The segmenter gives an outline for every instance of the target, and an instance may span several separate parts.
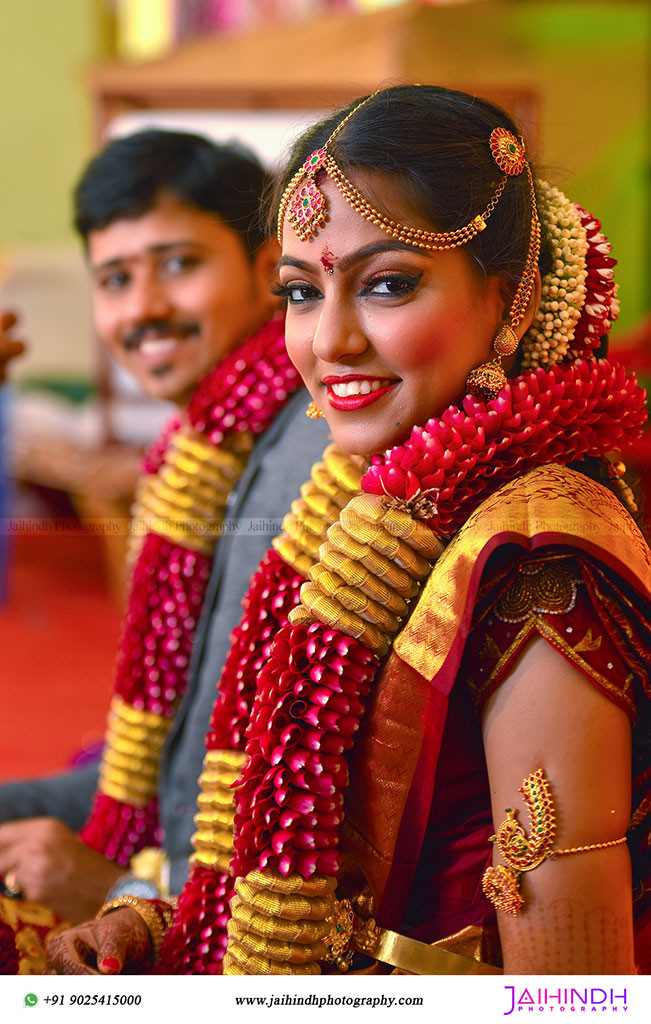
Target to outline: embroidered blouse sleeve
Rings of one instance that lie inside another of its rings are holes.
[[[488,698],[508,674],[515,660],[533,636],[542,636],[635,722],[640,701],[647,702],[651,694],[648,665],[651,652],[651,631],[645,611],[620,578],[599,563],[574,549],[548,547],[541,552],[513,554],[513,547],[497,554],[487,568],[479,595],[464,659],[464,671],[480,713]]]

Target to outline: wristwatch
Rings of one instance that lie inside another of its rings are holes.
[[[147,899],[156,899],[161,895],[157,885],[152,881],[139,878],[132,874],[128,873],[120,877],[108,892],[105,898],[105,904],[121,896],[130,895]]]
[[[129,871],[120,877],[106,895],[106,902],[128,895],[146,899],[165,898],[169,896],[169,883],[170,867],[169,860],[161,848],[145,847],[132,857],[129,864]]]

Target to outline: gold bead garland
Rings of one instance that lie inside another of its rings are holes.
[[[147,476],[139,489],[134,513],[132,529],[136,546],[144,532],[154,532],[201,553],[212,554],[226,506],[227,497],[242,472],[253,444],[252,434],[242,433],[228,438],[221,447],[214,446],[186,426],[172,435],[158,472]]]
[[[324,940],[330,930],[327,918],[334,906],[335,878],[319,876],[306,880],[297,875],[283,876],[273,871],[252,871],[243,879],[238,879],[235,885],[235,895],[231,903],[232,918],[228,925],[229,941],[224,960],[224,975],[293,975],[302,974],[315,975],[320,973],[319,961],[326,957],[327,949]]]
[[[250,932],[262,938],[290,942],[316,943],[328,934],[329,928],[326,918],[316,920],[312,918],[286,919],[263,913],[245,901],[241,896],[236,894],[233,898],[231,904],[231,911],[233,920],[239,927],[241,933]]]
[[[331,570],[344,583],[350,586],[363,591],[370,599],[380,602],[390,611],[401,618],[405,617],[408,611],[408,605],[400,592],[387,584],[382,578],[376,575],[358,561],[347,556],[330,544],[322,546],[320,554],[320,565],[325,569]]]
[[[147,475],[139,489],[132,522],[130,561],[134,564],[138,549],[147,532],[156,533],[199,553],[212,554],[226,507],[226,499],[242,472],[253,443],[253,436],[246,431],[227,438],[221,448],[211,444],[185,424],[170,437],[161,465],[156,473]],[[143,808],[157,796],[160,751],[174,718],[145,711],[139,711],[116,695],[111,704],[105,745],[100,768],[99,791],[117,800]]]
[[[328,545],[322,554],[327,563],[331,550],[337,551],[370,572],[405,599],[412,599],[418,591],[418,583],[405,569],[395,564],[393,560],[366,544],[360,543],[343,529],[339,523],[335,523],[328,531]]]
[[[197,802],[198,811],[194,819],[198,831],[191,837],[194,851],[193,861],[204,865],[217,871],[228,872],[233,847],[234,792],[231,787],[238,777],[245,760],[244,751],[209,750],[205,755],[203,770],[199,778],[200,791]]]
[[[105,748],[100,766],[99,791],[118,800],[128,802],[137,807],[144,807],[156,796],[158,784],[158,773],[160,752],[172,722],[169,717],[134,708],[117,695],[112,698],[109,714]]]
[[[342,512],[338,522],[329,527],[326,543],[320,549],[321,561],[310,570],[311,582],[301,587],[301,606],[290,613],[290,622],[306,622],[311,618],[341,630],[358,639],[381,657],[388,652],[392,636],[400,629],[402,617],[370,595],[370,589],[381,598],[382,592],[398,590],[389,601],[405,614],[406,609],[404,587],[409,597],[413,597],[418,590],[418,581],[428,575],[432,563],[415,549],[419,547],[432,558],[441,551],[441,544],[430,530],[398,509],[386,509],[385,498],[362,494],[353,498]],[[376,580],[365,590],[346,582],[332,566],[347,564],[349,577],[356,575],[367,583],[375,574],[372,568],[380,568]],[[394,573],[389,584],[387,566],[393,567]],[[402,539],[401,534],[409,538],[410,543]],[[397,579],[395,569],[403,575]]]
[[[323,461],[313,467],[311,480],[301,487],[302,498],[292,503],[292,512],[283,519],[283,534],[273,540],[273,546],[288,564],[307,577],[318,556],[319,547],[325,539],[328,525],[335,521],[342,505],[358,490],[362,473],[361,468],[331,445],[325,451]],[[231,787],[238,777],[245,759],[244,753],[239,751],[212,750],[206,753],[203,769],[199,782],[198,811],[194,819],[197,830],[192,839],[194,851],[193,861],[217,871],[228,872],[233,844],[234,793]],[[339,505],[333,501],[333,496],[337,498]]]
[[[310,480],[301,486],[301,498],[292,503],[292,511],[283,518],[283,534],[273,540],[272,545],[288,565],[307,578],[311,568],[318,559],[320,546],[326,540],[326,531],[338,518],[340,510],[359,489],[363,470],[353,460],[339,452],[335,445],[326,447],[322,460],[312,467]]]
[[[355,613],[368,622],[376,624],[382,632],[389,633],[397,632],[401,620],[386,607],[370,598],[364,591],[357,587],[346,585],[342,578],[318,562],[310,571],[311,580],[316,583],[319,590],[327,596],[339,601],[347,609]]]

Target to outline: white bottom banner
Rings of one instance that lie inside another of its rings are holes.
[[[0,977],[0,1020],[2,1024],[60,1022],[125,1022],[196,1024],[216,1021],[257,1020],[260,1024],[348,1022],[383,1024],[420,1024],[423,1020],[438,1024],[511,1022],[601,1020],[615,1023],[623,1018],[639,1024],[651,1021],[651,977],[546,977],[522,976],[479,978],[404,976],[396,977],[326,976],[313,978],[155,977],[139,976],[85,977]]]

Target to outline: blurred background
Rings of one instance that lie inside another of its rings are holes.
[[[93,336],[82,253],[70,227],[72,189],[84,165],[105,138],[153,124],[203,131],[218,138],[244,137],[272,167],[299,129],[319,113],[383,85],[412,81],[441,84],[488,96],[507,108],[520,121],[541,171],[602,221],[619,263],[621,316],[613,331],[611,350],[651,381],[649,130],[650,8],[643,0],[77,0],[0,1],[0,122],[3,131],[0,171],[0,307],[17,312],[28,352],[10,365],[8,382],[0,386],[0,698],[0,780],[62,768],[76,752],[81,757],[100,740],[119,629],[126,531],[101,527],[127,519],[138,455],[170,410],[147,403],[99,352]],[[648,490],[651,443],[647,437],[627,459]]]

